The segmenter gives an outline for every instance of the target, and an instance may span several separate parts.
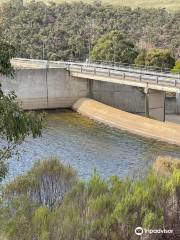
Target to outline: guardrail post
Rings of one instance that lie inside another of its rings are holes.
[[[176,88],[177,83],[176,78],[174,81],[174,85]]]
[[[83,68],[81,64],[81,70],[80,70],[82,74]]]
[[[140,73],[139,81],[140,79],[140,83],[142,81],[142,77]]]

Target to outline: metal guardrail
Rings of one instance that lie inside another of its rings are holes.
[[[12,63],[18,64],[22,64],[23,63],[42,68],[56,68],[61,67],[65,68],[70,71],[96,75],[114,78],[119,78],[131,81],[137,82],[151,83],[164,86],[177,88],[179,92],[180,90],[180,74],[175,74],[162,72],[158,72],[156,71],[136,68],[132,68],[132,66],[123,66],[125,65],[118,66],[114,66],[95,63],[78,62],[64,61],[48,61],[44,60],[26,59],[17,58],[12,60]]]

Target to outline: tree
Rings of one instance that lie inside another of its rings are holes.
[[[0,41],[0,74],[5,75],[10,75],[12,76],[14,72],[12,65],[11,67],[10,59],[14,57],[15,55],[15,48],[10,44],[1,40]]]
[[[174,229],[174,235],[158,233],[155,239],[160,240],[167,240],[178,239],[178,231],[180,222],[179,218],[180,200],[180,166],[179,161],[169,158],[159,158],[158,162],[154,166],[154,171],[150,171],[147,175],[140,179],[124,179],[114,176],[109,179],[103,179],[95,172],[89,180],[85,181],[78,179],[74,171],[71,167],[62,165],[58,159],[49,159],[44,162],[36,163],[32,169],[23,176],[20,176],[11,182],[5,185],[2,196],[2,204],[0,207],[0,232],[3,232],[9,240],[30,240],[34,239],[43,240],[53,240],[92,239],[97,240],[101,239],[116,240],[133,240],[140,239],[135,235],[134,231],[137,226],[141,226],[147,229]],[[57,203],[50,208],[47,204],[47,199],[52,200]],[[163,168],[168,170],[168,175],[164,172],[158,172]],[[145,239],[154,239],[150,233]]]
[[[117,8],[116,6],[106,6],[98,1],[94,1],[94,4],[85,3],[86,1],[81,2],[73,1],[69,4],[65,3],[58,4],[54,3],[45,4],[44,1],[23,1],[27,3],[22,6],[22,0],[11,0],[6,3],[1,4],[0,11],[0,35],[7,39],[11,40],[16,49],[18,57],[31,58],[42,58],[43,52],[43,39],[44,43],[44,55],[45,59],[66,60],[70,59],[83,60],[89,57],[89,52],[100,37],[104,34],[118,29],[124,35],[133,40],[134,44],[146,47],[162,47],[172,49],[176,56],[179,57],[178,48],[180,44],[179,35],[180,22],[179,17],[179,12],[169,14],[165,9],[133,9],[126,7]]]
[[[31,135],[35,138],[36,137],[41,136],[43,125],[44,114],[39,114],[32,112],[24,112],[22,108],[19,105],[16,100],[16,96],[14,92],[5,95],[0,86],[0,182],[5,177],[8,171],[8,167],[7,160],[14,154],[18,154],[17,150],[17,146],[21,144],[27,136]],[[11,65],[10,60],[15,54],[15,50],[13,46],[8,43],[0,41],[0,74],[5,75],[9,75],[13,76],[14,70]]]
[[[146,49],[142,49],[135,60],[135,64],[138,66],[151,66],[155,68],[159,68],[166,69],[166,68],[170,69],[174,66],[175,62],[175,58],[171,56],[171,53],[166,49],[155,49],[147,51]]]
[[[139,53],[136,59],[135,60],[135,64],[138,66],[145,66],[145,63],[147,52],[145,49],[142,49]]]
[[[175,64],[175,58],[171,56],[171,53],[166,49],[154,49],[152,50],[147,52],[145,59],[145,65],[147,66],[151,66],[160,68],[164,69],[167,68],[171,69]]]
[[[13,182],[8,184],[6,190],[5,194],[10,200],[13,195],[28,196],[31,200],[36,202],[36,203],[44,205],[51,209],[53,208],[63,200],[64,196],[72,187],[77,181],[77,175],[72,167],[63,165],[57,158],[50,158],[50,159],[34,163],[34,166],[26,175],[17,177]]]
[[[173,73],[180,73],[180,60],[176,61],[176,63],[173,69],[172,70]]]
[[[103,61],[118,62],[127,63],[131,64],[134,63],[134,59],[137,57],[138,53],[133,43],[125,38],[119,31],[110,31],[112,32],[106,34],[98,40],[91,53],[91,56],[92,60],[97,61]]]

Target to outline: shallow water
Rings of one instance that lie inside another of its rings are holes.
[[[82,179],[86,179],[91,176],[93,169],[96,169],[101,176],[105,178],[111,175],[117,175],[123,178],[127,176],[141,176],[151,167],[154,160],[160,155],[170,155],[180,158],[180,148],[172,145],[139,137],[95,122],[74,112],[67,110],[63,110],[59,111],[48,111],[47,118],[47,127],[43,133],[43,137],[36,139],[28,138],[24,144],[20,148],[22,156],[18,161],[14,158],[10,159],[9,174],[6,181],[12,179],[16,176],[25,172],[32,167],[34,161],[47,158],[53,156],[57,156],[65,163],[72,165],[77,170],[78,174]]]

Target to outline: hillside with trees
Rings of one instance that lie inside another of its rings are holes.
[[[0,33],[3,38],[13,44],[16,50],[16,57],[47,59],[52,60],[65,60],[69,59],[80,60],[84,60],[89,57],[92,50],[102,36],[114,31],[119,31],[125,39],[132,43],[138,49],[151,49],[158,48],[167,50],[178,59],[180,54],[180,11],[171,14],[164,9],[140,9],[142,8],[132,9],[129,7],[120,7],[106,6],[102,5],[97,1],[92,4],[83,3],[78,2],[69,4],[68,3],[56,4],[51,2],[47,5],[42,2],[37,2],[33,1],[24,5],[22,0],[17,0],[2,4],[0,8]]]
[[[100,2],[105,5],[107,5],[111,4],[117,6],[129,6],[133,8],[141,7],[144,8],[153,8],[151,7],[158,8],[166,8],[167,10],[174,11],[180,10],[180,4],[179,0],[170,0],[172,1],[166,0],[144,0],[110,0],[81,0],[82,2],[89,3],[93,3],[94,1],[99,2]],[[52,2],[59,3],[64,3],[62,2],[70,3],[79,1],[77,0],[53,0]],[[41,0],[46,3],[51,2],[48,0]],[[23,0],[24,3],[30,2],[30,0]],[[6,2],[6,0],[0,0],[0,4],[2,2]]]
[[[104,35],[99,39],[92,50],[91,55],[91,59],[94,61],[104,61],[117,62],[128,63],[133,64],[135,59],[138,55],[138,51],[135,47],[133,43],[127,39],[118,31],[111,31],[111,32]]]

